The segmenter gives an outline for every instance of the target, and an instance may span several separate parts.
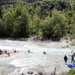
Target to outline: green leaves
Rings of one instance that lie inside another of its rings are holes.
[[[70,71],[62,74],[63,75],[75,75],[75,69],[73,68],[69,70]]]
[[[39,18],[41,18],[41,7],[39,6],[37,6],[35,10],[35,14],[38,15]]]
[[[4,6],[4,10],[1,5],[0,7],[0,18],[1,18],[0,22],[1,20],[0,24],[1,30],[5,29],[4,30],[4,33],[1,31],[1,35],[3,36],[5,34],[6,37],[23,37],[38,36],[36,37],[40,36],[44,37],[48,39],[52,38],[55,39],[59,39],[64,35],[67,33],[74,34],[75,36],[74,32],[75,34],[75,17],[74,17],[75,15],[73,11],[74,10],[70,11],[70,5],[72,7],[74,7],[73,2],[72,4],[69,2],[58,0],[54,1],[56,0],[43,0],[45,1],[41,1],[29,3],[26,4],[21,1],[19,4],[14,7],[14,5],[10,6],[12,5],[7,5],[7,7]],[[3,10],[4,12],[2,15]],[[67,11],[68,9],[69,11]],[[3,26],[4,28],[2,28]],[[61,11],[58,11],[59,10]]]
[[[11,34],[12,38],[14,36],[15,37],[28,37],[28,26],[29,22],[27,14],[23,14],[17,18],[14,24],[13,31]],[[17,35],[18,36],[16,36],[16,35]]]
[[[1,5],[0,6],[0,18],[4,17],[3,16],[3,9]]]
[[[56,27],[55,25],[53,29],[54,33],[53,36],[56,37],[61,37],[62,35],[61,28],[59,24],[56,24]]]
[[[0,37],[3,37],[5,35],[5,31],[3,30],[5,30],[4,23],[2,19],[0,19]]]
[[[13,18],[15,19],[19,16],[21,16],[23,7],[23,2],[20,2],[17,6],[12,13]]]
[[[52,38],[51,37],[55,39],[57,39],[64,35],[66,32],[65,27],[66,29],[65,20],[66,20],[65,17],[57,13],[55,13],[52,18],[48,17],[42,22],[42,28],[43,36],[48,38]]]

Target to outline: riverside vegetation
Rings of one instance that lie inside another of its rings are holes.
[[[43,1],[39,0],[40,1],[36,0],[37,1],[33,0],[21,0],[23,1],[17,0],[12,1],[14,0],[12,0],[8,1],[10,0],[5,1],[7,0],[0,0],[0,38],[7,37],[18,38],[22,38],[20,37],[26,38],[37,36],[37,38],[40,37],[42,37],[42,39],[47,39],[60,40],[60,38],[65,37],[66,39],[70,38],[70,40],[73,40],[75,37],[75,1],[71,0],[72,1],[68,0],[70,1],[64,0],[41,0]],[[73,75],[75,74],[75,70],[73,69],[69,69],[71,70],[67,73],[61,75]]]
[[[74,70],[73,68],[69,70],[70,71],[62,74],[63,75],[75,75],[75,68]]]
[[[19,1],[14,0],[13,2],[13,0],[9,1],[10,0],[4,1],[6,0],[0,0],[1,1],[0,8],[0,37],[7,37],[18,38],[22,37],[27,38],[33,36],[41,37],[45,39],[49,39],[52,38],[54,40],[58,40],[62,37],[67,35],[69,37],[72,39],[74,39],[75,37],[75,1],[71,1],[59,0],[46,0],[31,2],[32,3],[23,1],[17,0]]]

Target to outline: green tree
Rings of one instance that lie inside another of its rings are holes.
[[[14,38],[19,38],[20,36],[19,30],[19,26],[16,21],[15,21],[13,25],[13,30],[11,34],[9,35]]]
[[[52,17],[52,9],[49,14],[50,18]]]
[[[5,29],[6,37],[10,37],[10,35],[13,29],[12,26],[13,28],[13,23],[11,14],[12,13],[8,12],[7,13],[3,15],[3,20],[5,25]]]
[[[14,23],[13,30],[13,32],[11,34],[12,37],[28,37],[29,35],[28,29],[29,25],[29,18],[27,14],[26,13],[22,13],[22,15],[18,17]]]
[[[43,38],[47,38],[48,39],[52,37],[52,33],[53,29],[52,31],[52,25],[50,25],[49,21],[50,23],[52,19],[48,17],[44,20],[42,20],[40,24],[42,31]]]
[[[0,18],[2,18],[3,14],[3,9],[0,3]]]
[[[53,37],[57,37],[55,38],[59,40],[62,35],[62,33],[61,29],[60,24],[56,24],[56,26],[54,26],[53,30],[54,32]]]
[[[74,11],[67,11],[65,15],[67,19],[66,22],[67,28],[67,32],[70,33],[71,33],[71,31],[74,25],[73,25],[75,20],[74,15]]]
[[[4,37],[5,36],[5,32],[4,29],[5,31],[4,23],[1,18],[0,20],[0,37]]]
[[[37,6],[35,10],[35,14],[38,15],[39,18],[41,18],[41,10],[40,6]]]
[[[56,40],[60,39],[64,34],[65,36],[66,31],[66,27],[65,23],[66,19],[64,16],[57,13],[53,14],[52,18],[48,17],[41,23],[42,28],[41,26],[43,34],[43,37],[49,38],[47,39],[52,38]],[[59,33],[59,31],[60,31],[60,32]]]
[[[23,4],[23,2],[20,2],[17,6],[12,13],[12,17],[15,19],[19,16],[23,15],[22,14]]]
[[[53,37],[56,34],[55,38],[57,38],[57,34],[58,34],[59,38],[62,36],[66,34],[66,25],[65,25],[66,18],[63,15],[60,15],[60,14],[56,13],[53,15],[53,25],[56,28],[53,30],[54,32],[53,32]],[[57,32],[60,31],[60,34],[58,33]],[[59,30],[56,32],[57,29]],[[57,33],[57,34],[56,34]]]
[[[35,15],[31,26],[30,27],[31,31],[31,35],[34,35],[32,36],[36,35],[38,37],[40,34],[41,36],[40,27],[40,18],[39,20],[38,16]]]
[[[34,23],[36,31],[36,32],[37,38],[39,34],[40,24],[39,26],[40,22],[40,20],[41,19],[37,18],[33,21],[36,21]]]

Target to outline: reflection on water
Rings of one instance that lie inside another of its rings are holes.
[[[71,50],[68,48],[64,48],[64,49],[60,47],[47,47],[41,46],[43,47],[39,46],[33,45],[34,44],[28,41],[16,41],[12,40],[14,41],[10,40],[0,40],[0,49],[4,51],[5,50],[7,50],[9,52],[13,52],[13,49],[17,49],[16,50],[20,52],[18,53],[12,53],[10,57],[5,57],[5,54],[1,55],[0,56],[0,74],[3,73],[9,74],[14,71],[14,73],[16,73],[17,75],[18,70],[21,70],[25,72],[25,71],[30,69],[41,70],[49,71],[53,69],[54,69],[54,67],[64,66],[65,64],[63,58],[65,54],[68,56],[69,60],[70,58],[68,55],[71,55]],[[29,48],[31,52],[34,52],[32,53],[24,53],[27,52],[27,51]],[[50,54],[48,55],[41,54],[43,53],[43,51],[46,51],[46,53]],[[70,62],[70,60],[67,61]]]

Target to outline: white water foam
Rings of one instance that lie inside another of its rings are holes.
[[[18,53],[12,53],[11,56],[6,58],[5,55],[6,54],[0,55],[0,60],[1,58],[0,63],[1,64],[0,67],[3,66],[4,66],[6,67],[1,70],[2,71],[7,72],[5,71],[7,67],[8,71],[9,70],[8,72],[8,74],[10,70],[8,68],[7,64],[8,65],[13,65],[17,68],[16,69],[12,74],[14,75],[16,74],[18,75],[18,73],[20,74],[20,73],[25,72],[30,69],[43,70],[47,71],[47,72],[51,70],[51,71],[54,70],[55,66],[56,67],[66,66],[65,65],[63,58],[65,54],[69,57],[67,58],[71,58],[67,55],[71,55],[71,50],[68,48],[54,47],[50,46],[52,47],[42,46],[38,46],[26,41],[19,41],[5,40],[0,40],[0,49],[4,51],[5,50],[7,50],[9,52],[13,52],[13,49],[17,49],[16,50],[20,52]],[[24,53],[27,52],[27,51],[29,48],[31,52],[34,52],[32,53]],[[50,55],[45,55],[44,56],[43,51],[47,51],[45,52],[49,54]],[[21,72],[18,72],[18,71],[18,67],[20,71]],[[70,60],[67,61],[70,62]]]

